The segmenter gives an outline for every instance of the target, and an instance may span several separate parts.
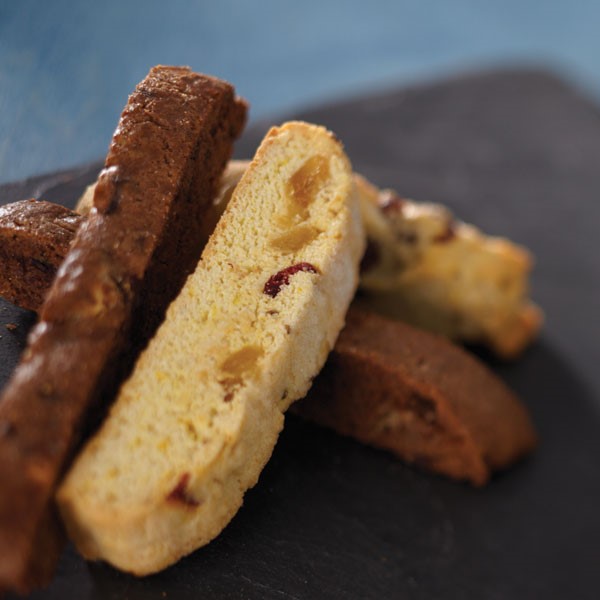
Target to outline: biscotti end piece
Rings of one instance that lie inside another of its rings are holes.
[[[526,249],[503,238],[486,236],[476,228],[455,219],[448,209],[438,204],[420,203],[401,197],[391,190],[380,190],[361,177],[356,177],[356,184],[359,191],[369,246],[361,274],[362,303],[365,307],[459,341],[484,345],[502,358],[511,359],[521,353],[537,336],[543,320],[542,312],[529,298],[529,275],[534,261]]]
[[[4,389],[0,407],[0,588],[25,589],[34,583],[35,560],[51,563],[59,554],[39,554],[40,536],[59,532],[46,526],[51,515],[55,490],[90,415],[101,401],[109,401],[133,361],[134,352],[151,336],[169,303],[197,262],[201,250],[196,233],[203,231],[203,216],[214,195],[221,173],[245,120],[245,103],[236,99],[231,85],[180,67],[155,67],[132,93],[120,119],[94,193],[94,208],[78,231],[41,308],[39,323],[33,328],[20,364]],[[42,546],[56,548],[60,545],[49,540]]]
[[[31,199],[13,203],[0,207],[0,263],[2,267],[2,274],[0,278],[0,296],[29,310],[37,310],[42,302],[58,268],[69,249],[72,240],[82,218],[67,208],[52,203]]]
[[[353,307],[348,313],[347,322],[325,367],[315,381],[307,397],[295,405],[294,411],[305,417],[365,443],[391,451],[400,458],[423,469],[477,485],[485,484],[492,472],[507,467],[533,450],[537,442],[537,437],[526,409],[504,383],[476,358],[443,338]]]
[[[167,318],[141,356],[131,377],[125,384],[104,425],[79,456],[59,490],[57,501],[72,538],[86,558],[106,560],[121,569],[141,575],[160,570],[217,536],[240,507],[245,491],[254,484],[272,451],[283,422],[283,413],[290,403],[305,394],[333,346],[358,281],[358,265],[365,243],[356,197],[352,193],[351,168],[339,142],[323,128],[303,123],[290,123],[270,131],[236,189],[196,269],[168,311]]]

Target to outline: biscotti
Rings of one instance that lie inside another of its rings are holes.
[[[72,211],[57,204],[31,199],[0,207],[0,296],[29,310],[38,310],[53,280],[55,274],[66,254],[83,218]]]
[[[369,238],[369,245],[361,273],[361,303],[370,309],[459,341],[487,346],[501,358],[515,358],[537,335],[542,322],[542,311],[529,299],[528,280],[533,259],[527,250],[505,239],[486,236],[477,229],[454,218],[448,209],[440,205],[414,202],[400,197],[391,190],[379,190],[362,178],[357,178],[357,184],[362,200],[363,217]]]
[[[483,485],[494,471],[505,468],[535,448],[537,437],[526,409],[502,381],[473,356],[441,337],[352,307],[347,314],[347,322],[326,365],[306,397],[295,405],[294,411],[307,418],[368,444],[391,451],[406,462],[457,480],[466,480],[476,485]]]
[[[35,552],[52,519],[54,488],[75,446],[90,409],[102,400],[109,400],[121,375],[127,371],[132,355],[153,332],[200,255],[199,237],[204,228],[203,215],[209,208],[216,186],[245,120],[245,104],[236,99],[230,84],[177,67],[154,67],[130,97],[114,135],[105,164],[94,193],[94,208],[79,230],[40,311],[40,321],[31,333],[22,360],[5,390],[0,405],[0,587],[25,591],[45,577],[56,559],[55,552]],[[42,564],[38,569],[30,566],[39,558]]]
[[[168,311],[165,321],[142,354],[101,429],[79,455],[57,494],[59,506],[70,535],[86,558],[103,559],[137,575],[158,571],[217,536],[238,510],[246,490],[254,485],[276,442],[287,406],[306,392],[334,344],[358,281],[358,267],[365,243],[357,202],[351,191],[351,167],[339,143],[326,129],[302,123],[290,123],[269,132],[235,191],[194,272]]]

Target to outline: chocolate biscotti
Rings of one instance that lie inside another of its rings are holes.
[[[209,209],[218,182],[245,119],[246,104],[236,99],[231,86],[222,81],[194,73],[185,67],[154,67],[130,97],[116,130],[94,196],[94,208],[79,230],[40,311],[40,321],[31,333],[21,361],[0,400],[0,587],[25,591],[48,575],[56,558],[56,551],[39,553],[38,548],[56,547],[56,528],[47,528],[53,521],[53,497],[59,476],[63,473],[92,406],[110,399],[122,374],[127,371],[133,352],[141,347],[162,320],[167,304],[175,297],[200,255],[203,217]]]
[[[83,219],[80,215],[62,206],[53,203],[29,199],[0,207],[0,296],[29,310],[38,310],[54,278],[56,271],[66,255],[77,230]]]
[[[307,397],[295,405],[294,410],[301,415],[365,443],[391,451],[407,462],[458,480],[466,480],[476,485],[484,485],[493,471],[507,467],[535,447],[537,438],[526,409],[502,381],[473,356],[441,337],[352,307],[347,314],[347,322],[325,367],[316,380]]]
[[[294,122],[270,130],[244,175],[206,247],[197,268],[167,312],[166,319],[141,356],[99,432],[87,444],[64,479],[57,496],[59,506],[72,539],[87,558],[103,559],[122,569],[141,575],[157,571],[214,538],[227,524],[241,505],[245,490],[254,485],[275,444],[288,405],[305,394],[333,346],[358,283],[358,266],[365,242],[357,201],[353,194],[350,165],[339,142],[322,127]]]

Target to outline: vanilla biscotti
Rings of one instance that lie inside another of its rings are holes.
[[[358,176],[357,182],[369,244],[361,272],[362,304],[386,315],[463,342],[485,345],[500,357],[514,358],[524,350],[538,334],[543,318],[542,310],[529,299],[529,275],[532,265],[532,257],[526,249],[503,238],[486,236],[476,228],[454,218],[450,211],[441,205],[415,202],[401,197],[390,190],[380,190]]]
[[[159,570],[214,538],[227,524],[241,505],[245,490],[254,485],[275,444],[288,405],[305,394],[335,342],[358,281],[358,264],[365,246],[357,202],[352,192],[351,167],[338,141],[323,128],[301,123],[290,123],[270,131],[236,189],[195,270],[168,311],[167,318],[141,356],[130,379],[125,383],[103,427],[83,450],[58,491],[58,503],[70,535],[86,558],[103,559],[118,567],[141,575]]]

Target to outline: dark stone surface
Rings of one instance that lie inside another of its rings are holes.
[[[446,203],[461,217],[492,233],[503,234],[530,247],[537,257],[533,293],[548,315],[542,339],[517,363],[491,365],[514,387],[532,411],[542,442],[534,457],[494,479],[489,486],[479,491],[411,470],[389,456],[290,417],[272,458],[256,487],[248,493],[244,507],[219,538],[159,575],[139,580],[102,565],[84,563],[71,548],[65,553],[53,586],[31,598],[129,599],[248,598],[380,598],[445,599],[597,598],[600,584],[600,387],[599,352],[600,260],[595,246],[600,218],[600,114],[597,108],[549,74],[522,71],[483,74],[412,90],[400,90],[319,108],[295,116],[326,124],[343,140],[356,169],[383,186],[392,186],[404,195]],[[0,202],[35,195],[72,205],[86,183],[94,179],[100,164],[0,188]],[[0,381],[5,381],[16,362],[32,317],[0,300]],[[267,125],[250,130],[238,148],[239,157],[251,154]],[[4,330],[5,323],[17,323],[16,331]]]

